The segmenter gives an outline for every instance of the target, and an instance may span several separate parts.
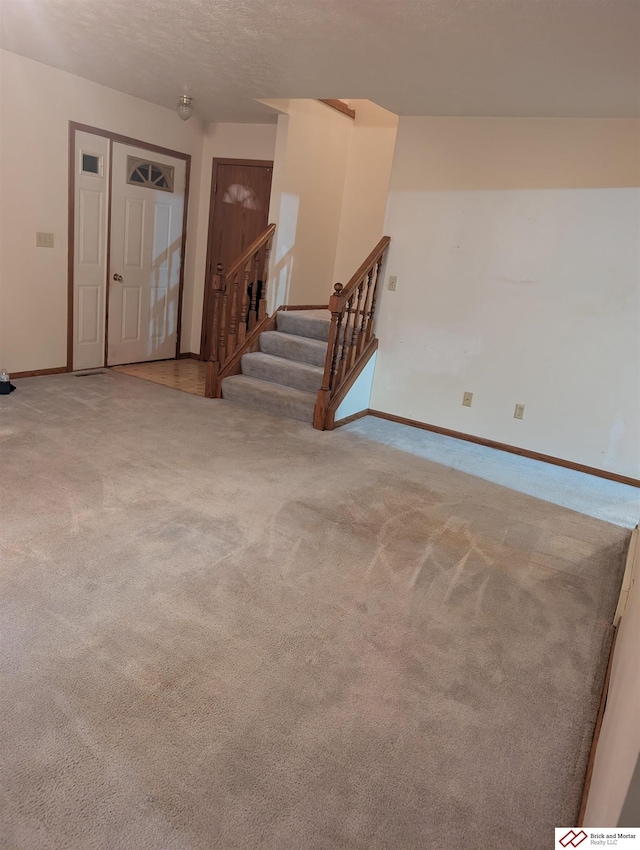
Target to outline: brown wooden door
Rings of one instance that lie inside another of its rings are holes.
[[[220,262],[226,272],[250,243],[267,228],[273,162],[248,160],[213,159],[207,262],[203,310],[203,318],[200,355],[204,360],[210,356],[213,300],[211,296],[211,278]]]

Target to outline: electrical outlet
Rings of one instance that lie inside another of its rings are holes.
[[[388,281],[388,290],[392,291],[396,291],[397,289],[397,276],[389,276]]]
[[[463,397],[462,405],[467,407],[471,407],[472,404],[473,394],[472,392],[464,392]]]
[[[36,247],[50,248],[54,247],[54,233],[38,232],[36,234]]]
[[[515,404],[514,418],[516,419],[523,420],[525,412],[525,405],[521,404]]]

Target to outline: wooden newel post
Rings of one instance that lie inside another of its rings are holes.
[[[218,390],[217,389],[218,379],[220,368],[219,360],[209,360],[207,363],[205,385],[205,398],[216,398]]]
[[[334,293],[329,300],[329,308],[332,314],[322,385],[318,393],[314,413],[313,427],[318,430],[325,430],[327,410],[331,399],[332,380],[335,372],[336,360],[339,343],[339,326],[342,320],[342,304],[341,293],[344,285],[337,282],[334,286]]]
[[[224,273],[222,263],[217,263],[216,273],[212,277],[213,303],[213,316],[211,334],[210,356],[207,363],[205,385],[205,398],[217,398],[217,384],[220,368],[219,355],[220,337],[223,324],[223,307]]]

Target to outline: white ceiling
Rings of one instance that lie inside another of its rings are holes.
[[[640,0],[1,0],[1,47],[172,109],[183,89],[193,96],[197,113],[207,121],[275,121],[275,113],[256,98],[367,98],[400,115],[537,116],[568,117],[640,117]]]

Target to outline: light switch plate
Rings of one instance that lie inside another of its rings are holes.
[[[36,232],[36,247],[50,248],[54,248],[54,234],[45,232]]]

